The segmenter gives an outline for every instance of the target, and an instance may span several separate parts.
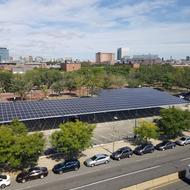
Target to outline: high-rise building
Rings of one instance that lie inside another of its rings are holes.
[[[127,56],[128,50],[127,48],[118,48],[117,51],[117,60],[121,60]]]
[[[100,52],[96,53],[96,63],[99,64],[111,64],[111,65],[115,64],[115,54],[113,53],[107,53]]]
[[[4,48],[0,47],[0,62],[5,62],[9,61],[9,50],[6,48]]]

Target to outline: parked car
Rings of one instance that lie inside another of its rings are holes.
[[[42,179],[48,175],[48,171],[46,167],[33,167],[26,171],[24,171],[17,175],[16,180],[18,182],[25,183],[27,181],[37,179]]]
[[[53,167],[52,171],[57,174],[61,174],[65,172],[74,171],[75,169],[75,171],[79,169],[80,167],[80,162],[76,159],[71,159],[73,160],[68,160],[64,162],[58,164]]]
[[[186,166],[185,175],[185,181],[186,179],[189,183],[190,181],[190,165],[188,165]]]
[[[95,155],[92,157],[86,160],[84,163],[86,166],[91,167],[102,164],[106,164],[110,162],[110,157],[106,154],[99,154]]]
[[[8,175],[0,175],[0,188],[2,189],[10,185],[11,183],[10,176]]]
[[[181,93],[177,95],[179,98],[187,100],[190,100],[190,92],[183,92],[185,93]]]
[[[153,153],[155,149],[153,145],[151,144],[143,144],[135,148],[134,153],[138,155],[142,155],[148,153]]]
[[[168,149],[172,149],[176,147],[176,143],[171,141],[165,141],[161,143],[160,143],[155,146],[156,149],[159,150],[163,151]]]
[[[184,146],[185,145],[190,144],[190,137],[188,136],[183,136],[185,137],[181,137],[178,141],[177,139],[176,144]]]
[[[111,158],[115,160],[119,160],[124,158],[128,158],[132,156],[133,152],[131,148],[129,147],[123,147],[121,148],[116,151],[112,153]]]

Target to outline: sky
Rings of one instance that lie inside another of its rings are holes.
[[[128,55],[141,54],[149,54],[147,53],[157,54],[161,57],[169,58],[171,55],[175,58],[185,58],[185,56],[190,55],[190,0],[0,0],[0,47],[7,47],[10,51],[10,55],[14,57],[25,56],[39,56],[60,58],[69,57],[78,58],[82,60],[88,59],[95,60],[95,53],[100,51],[105,52],[116,52],[117,48],[122,47],[128,48]]]

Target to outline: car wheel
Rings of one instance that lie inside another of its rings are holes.
[[[40,175],[40,179],[43,179],[44,177],[44,175]]]
[[[20,182],[25,183],[26,181],[26,179],[22,179],[22,181]]]
[[[96,164],[91,164],[91,167],[94,167],[95,165]]]
[[[110,162],[107,160],[106,159],[105,164],[108,164]]]
[[[176,147],[174,146],[170,147],[173,149]]]
[[[141,152],[140,154],[142,157],[143,153],[143,152]]]
[[[77,167],[74,168],[75,172],[76,171],[80,169]]]
[[[165,148],[163,148],[162,151],[165,151]]]
[[[3,189],[7,186],[4,184],[3,184],[0,186],[1,189]]]
[[[128,157],[129,158],[133,155],[129,154]]]
[[[60,172],[59,170],[59,174],[63,174],[63,173],[62,169]]]
[[[117,160],[120,161],[121,159],[119,156]]]
[[[151,152],[152,153],[155,151],[152,149]],[[163,150],[165,150],[164,148]]]

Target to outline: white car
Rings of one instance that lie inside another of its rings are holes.
[[[10,185],[11,183],[10,176],[8,175],[0,175],[0,188],[2,189]]]
[[[177,142],[176,140],[176,144],[184,146],[185,145],[190,144],[190,137],[188,136],[183,136],[185,137],[181,137]]]

